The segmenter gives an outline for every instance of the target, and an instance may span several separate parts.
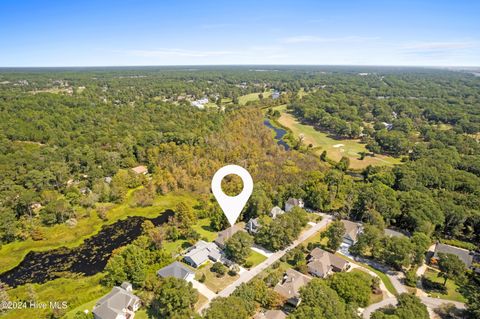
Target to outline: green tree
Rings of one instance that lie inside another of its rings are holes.
[[[326,238],[328,239],[327,246],[330,250],[335,251],[339,249],[346,231],[344,224],[340,221],[335,221],[330,224],[330,225],[326,231],[321,234],[321,236]]]
[[[348,304],[352,304],[356,307],[365,307],[368,305],[371,292],[372,281],[372,277],[366,273],[354,271],[355,272],[339,273],[332,276],[328,279],[328,284],[332,289],[336,291],[339,296]]]
[[[456,255],[450,254],[439,253],[438,256],[439,256],[438,265],[440,272],[439,276],[444,277],[444,287],[446,284],[448,279],[455,280],[461,279],[465,276],[466,270],[466,266]]]
[[[157,317],[164,318],[174,318],[183,317],[187,318],[193,315],[194,311],[194,306],[198,299],[198,294],[197,290],[193,288],[192,284],[184,280],[173,277],[168,277],[162,279],[158,285],[154,289],[154,296],[150,308],[151,312]]]
[[[251,315],[248,311],[246,303],[242,298],[235,296],[231,296],[226,298],[215,298],[210,304],[209,308],[205,311],[204,316],[205,319],[223,319],[227,318],[232,319],[248,319]]]
[[[225,253],[228,258],[237,263],[243,264],[252,252],[251,248],[253,244],[253,237],[247,233],[242,231],[238,231],[240,232],[235,233],[231,238],[226,241],[225,246]]]
[[[348,319],[353,318],[348,312],[344,302],[333,289],[328,286],[324,280],[315,278],[299,291],[303,302],[294,310],[290,316],[294,319],[308,319],[312,318],[329,319]]]

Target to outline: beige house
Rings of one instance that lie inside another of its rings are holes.
[[[329,275],[334,272],[339,272],[347,270],[351,266],[348,262],[341,258],[324,250],[319,248],[315,248],[310,254],[308,259],[308,263],[307,265],[309,273],[317,277],[325,278]]]
[[[281,282],[278,283],[273,289],[284,298],[285,298],[288,303],[296,307],[300,304],[301,300],[300,295],[300,289],[311,281],[311,278],[297,271],[292,269],[288,269],[285,274]]]
[[[137,166],[130,169],[134,172],[134,173],[139,175],[141,174],[145,175],[148,174],[148,168],[146,166],[140,165],[141,166]]]

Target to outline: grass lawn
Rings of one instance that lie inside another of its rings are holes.
[[[444,299],[461,302],[465,302],[465,298],[460,293],[458,290],[458,285],[452,280],[448,280],[446,284],[446,293],[444,293],[439,290],[430,290],[424,289],[431,297]],[[437,283],[443,286],[444,279],[438,276],[439,271],[429,268],[428,268],[424,275],[425,278],[435,283]]]
[[[191,227],[200,234],[202,238],[206,239],[211,242],[217,237],[218,233],[210,229],[209,224],[210,226],[210,221],[207,217],[206,219],[202,219],[198,220],[196,224]],[[186,240],[178,240],[171,242],[172,241],[167,241],[163,243],[163,248],[168,252],[174,255],[183,251],[190,245]]]
[[[281,112],[281,116],[277,121],[282,125],[290,129],[296,137],[303,133],[305,145],[311,144],[315,147],[317,147],[316,153],[320,154],[323,150],[327,150],[327,157],[332,160],[339,161],[342,156],[347,156],[350,160],[350,167],[353,169],[361,169],[366,167],[369,165],[391,165],[400,163],[400,159],[395,158],[383,155],[377,155],[374,157],[367,156],[362,160],[360,160],[360,152],[369,152],[363,143],[356,139],[335,139],[331,137],[326,133],[321,132],[317,130],[312,126],[299,123],[295,117],[287,112],[286,105],[284,105],[273,108]]]
[[[195,305],[195,311],[198,311],[208,300],[209,299],[200,293],[199,294],[199,298],[196,304]],[[137,318],[136,315],[135,318]]]
[[[77,310],[83,311],[89,307],[99,298],[111,290],[100,285],[100,281],[103,275],[99,274],[93,276],[77,278],[66,278],[56,279],[43,284],[31,284],[36,294],[36,298],[37,303],[46,303],[58,301],[65,301],[68,303],[67,316],[64,318],[72,318]],[[47,305],[47,309],[36,309],[30,308],[12,311],[10,311],[2,315],[2,318],[17,319],[46,318],[51,312]],[[26,285],[8,290],[9,297],[11,301],[30,300]]]
[[[209,263],[202,266],[196,271],[196,279],[199,280],[204,273],[206,278],[204,283],[209,289],[216,293],[222,290],[233,282],[240,277],[239,275],[231,276],[227,273],[221,277],[216,277],[216,273],[215,273],[210,270],[213,263]]]
[[[253,267],[259,264],[265,260],[267,259],[267,257],[257,252],[252,250],[252,251],[251,255],[247,258],[247,262],[251,262]]]
[[[34,241],[30,239],[23,241],[18,241],[3,245],[0,249],[0,272],[4,272],[18,265],[29,251],[44,251],[62,247],[73,247],[81,245],[85,239],[99,232],[103,225],[111,224],[121,219],[125,219],[129,216],[141,216],[151,218],[158,216],[162,211],[174,208],[179,202],[184,202],[188,205],[193,206],[196,202],[195,198],[189,193],[172,193],[157,197],[151,207],[130,207],[129,203],[134,190],[130,190],[127,195],[126,203],[117,204],[106,213],[108,218],[108,221],[103,221],[99,218],[94,210],[89,212],[86,217],[78,219],[78,224],[74,227],[70,227],[65,224],[61,224],[50,227],[39,227],[44,235],[44,240],[38,241]]]
[[[251,101],[255,101],[259,100],[259,94],[261,93],[251,93],[239,97],[238,100],[240,105],[244,105]],[[272,93],[271,91],[266,91],[262,93],[264,97],[265,98],[269,97]]]

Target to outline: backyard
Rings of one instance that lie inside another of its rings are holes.
[[[438,276],[439,271],[431,268],[428,268],[424,274],[424,276],[422,279],[422,284],[424,289],[431,297],[438,298],[446,299],[454,301],[465,302],[465,299],[462,294],[458,291],[459,287],[454,280],[448,280],[445,286],[443,285],[444,279]]]

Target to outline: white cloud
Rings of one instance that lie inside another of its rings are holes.
[[[302,35],[298,36],[287,37],[282,39],[281,38],[281,42],[286,43],[343,43],[358,42],[362,42],[374,40],[378,40],[380,37],[368,37],[356,36],[334,37],[323,37],[308,35]]]
[[[403,47],[404,49],[409,50],[427,51],[436,50],[444,50],[463,49],[472,48],[478,45],[478,43],[474,41],[448,41],[444,42],[420,42],[408,44]]]

